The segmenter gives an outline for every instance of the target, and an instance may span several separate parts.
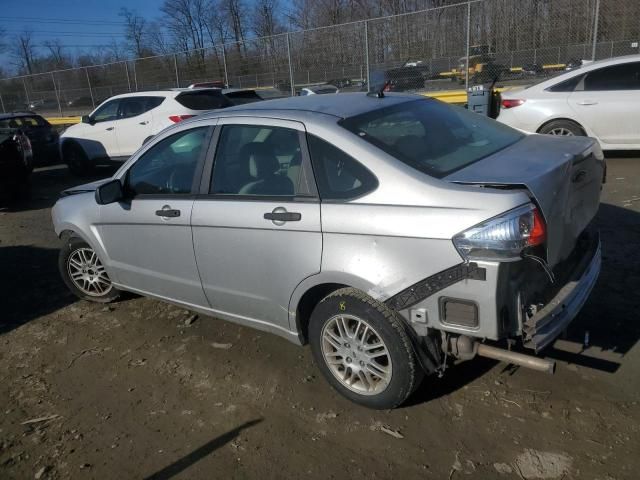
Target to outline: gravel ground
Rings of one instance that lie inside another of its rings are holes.
[[[297,347],[282,339],[211,318],[193,318],[191,312],[153,300],[130,296],[108,307],[76,300],[65,289],[56,268],[58,240],[52,230],[49,211],[60,190],[77,182],[60,166],[35,171],[31,199],[0,208],[0,479],[52,478],[186,478],[365,478],[634,479],[640,476],[640,361],[638,309],[640,302],[640,158],[625,157],[609,158],[609,174],[598,219],[604,243],[603,271],[595,291],[567,335],[546,354],[559,360],[555,376],[479,359],[451,368],[443,378],[429,377],[406,405],[393,411],[372,411],[355,406],[333,392],[315,369],[309,349]],[[589,331],[589,347],[582,345]]]

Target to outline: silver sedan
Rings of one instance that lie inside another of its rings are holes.
[[[371,95],[355,93],[272,100],[202,115],[164,130],[133,155],[111,178],[67,190],[52,210],[55,231],[64,241],[58,266],[67,285],[81,299],[110,303],[124,290],[154,297],[201,313],[274,333],[298,344],[309,343],[318,366],[330,384],[347,398],[371,408],[392,408],[405,401],[425,374],[445,371],[448,359],[466,360],[482,355],[552,372],[553,362],[502,348],[507,343],[535,354],[554,340],[578,312],[593,287],[600,268],[600,245],[590,226],[598,207],[605,164],[599,147],[592,139],[527,135],[463,109],[421,97],[401,94]]]

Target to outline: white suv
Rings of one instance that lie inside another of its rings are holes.
[[[61,135],[60,144],[62,157],[74,174],[83,175],[90,173],[96,164],[111,161],[125,161],[149,138],[158,133],[166,127],[206,111],[230,106],[234,103],[225,97],[220,89],[176,89],[174,90],[137,92],[114,96],[102,103],[89,115],[82,117],[82,122],[70,127]]]

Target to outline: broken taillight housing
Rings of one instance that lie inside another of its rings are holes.
[[[460,255],[466,260],[486,260],[509,261],[519,260],[524,249],[540,245],[546,240],[546,226],[543,218],[537,207],[532,204],[529,204],[509,211],[475,226],[454,236],[453,242]]]

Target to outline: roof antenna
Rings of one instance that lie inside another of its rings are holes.
[[[383,98],[385,97],[384,92],[391,82],[391,79],[388,79],[379,90],[375,91],[368,91],[367,96],[378,98]],[[402,68],[406,67],[409,62],[409,57],[403,64],[400,68]]]

